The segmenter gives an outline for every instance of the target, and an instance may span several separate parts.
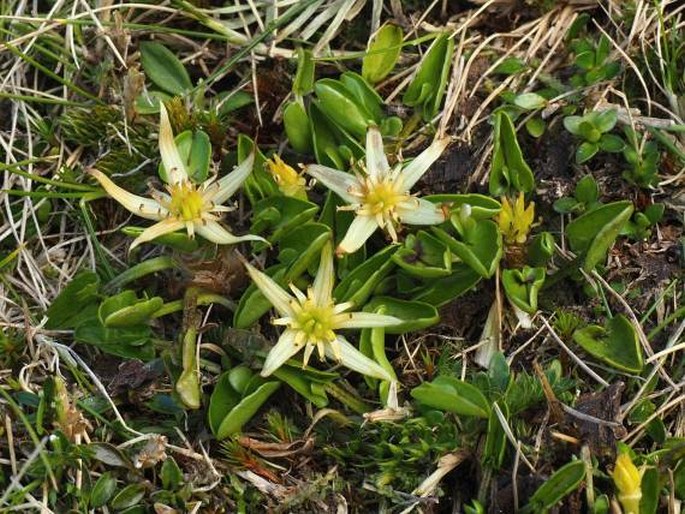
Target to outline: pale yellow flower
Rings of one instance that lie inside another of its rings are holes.
[[[293,197],[299,199],[306,200],[307,196],[305,188],[306,181],[297,171],[283,161],[279,155],[274,155],[272,159],[267,160],[266,164],[268,169],[282,193],[286,196]]]
[[[535,204],[531,201],[526,207],[523,193],[520,193],[513,205],[506,197],[502,198],[502,208],[497,218],[497,222],[506,244],[521,244],[525,243],[533,225],[535,214]]]
[[[365,356],[336,331],[346,329],[382,327],[398,324],[402,321],[392,316],[363,312],[346,312],[353,307],[352,301],[335,305],[332,295],[334,279],[333,253],[331,244],[326,244],[322,251],[318,270],[312,286],[304,293],[293,285],[289,285],[293,296],[279,286],[274,280],[247,263],[245,265],[250,276],[257,287],[272,304],[281,317],[272,321],[273,324],[286,327],[275,346],[270,350],[260,375],[267,377],[304,347],[303,367],[307,364],[315,347],[321,360],[326,357],[333,358],[345,366],[359,373],[389,381],[394,379],[380,364]]]
[[[422,225],[434,225],[446,221],[447,213],[437,205],[412,195],[410,190],[440,156],[448,143],[448,138],[437,138],[430,146],[406,166],[399,164],[391,168],[384,152],[382,137],[377,127],[370,127],[367,133],[366,144],[366,165],[365,174],[355,175],[320,165],[308,165],[304,171],[321,182],[350,205],[341,209],[354,210],[356,216],[336,251],[338,253],[352,253],[359,249],[365,242],[379,227],[387,231],[393,241],[397,242],[397,232],[401,224]]]
[[[130,249],[161,236],[185,228],[191,239],[197,233],[209,241],[219,244],[233,244],[241,241],[252,240],[264,241],[261,237],[253,235],[235,236],[219,223],[222,215],[231,209],[223,205],[239,188],[252,171],[254,160],[254,152],[231,172],[220,179],[212,178],[198,185],[191,181],[174,139],[166,108],[160,103],[159,147],[162,161],[167,172],[166,192],[153,191],[150,199],[135,195],[118,186],[108,177],[98,170],[92,169],[88,172],[98,181],[108,194],[130,212],[143,218],[158,221],[143,231],[132,243]]]

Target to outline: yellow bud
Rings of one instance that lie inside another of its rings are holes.
[[[506,197],[502,198],[502,208],[497,218],[498,225],[506,243],[510,245],[525,243],[533,225],[535,215],[534,202],[531,202],[526,206],[523,193],[520,193],[513,204]]]
[[[625,514],[639,514],[639,510],[640,500],[642,496],[641,487],[641,474],[637,467],[636,467],[627,453],[622,453],[617,458],[612,476],[616,487],[618,491],[618,498],[623,508]]]
[[[266,162],[268,169],[278,186],[280,190],[284,195],[304,200],[307,199],[305,188],[305,179],[290,166],[283,161],[278,155],[274,155],[272,159]]]

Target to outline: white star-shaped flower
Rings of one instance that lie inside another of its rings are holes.
[[[348,368],[363,374],[392,382],[393,377],[381,366],[358,350],[336,331],[346,329],[382,327],[400,324],[401,320],[392,316],[363,312],[347,312],[353,305],[352,301],[335,305],[332,295],[334,280],[333,252],[331,244],[326,244],[322,251],[318,270],[312,285],[305,294],[293,285],[289,285],[293,296],[279,286],[272,278],[245,262],[248,273],[257,287],[272,304],[281,317],[271,322],[286,327],[275,346],[271,349],[265,361],[261,375],[267,377],[303,348],[305,348],[303,367],[306,365],[314,349],[317,348],[320,360],[326,357],[333,358]]]
[[[397,242],[397,232],[400,224],[421,225],[432,225],[444,222],[447,218],[447,213],[437,205],[412,195],[410,190],[440,156],[448,143],[448,137],[435,139],[432,144],[405,167],[400,163],[391,168],[383,149],[382,137],[377,127],[372,127],[367,131],[366,146],[366,167],[365,174],[352,174],[317,164],[306,166],[304,171],[321,182],[350,205],[341,209],[354,210],[356,216],[343,239],[336,250],[337,254],[352,253],[359,249],[378,227],[387,231],[393,241]]]
[[[143,218],[158,222],[143,231],[131,244],[131,250],[140,244],[184,228],[192,239],[196,233],[210,241],[219,244],[233,244],[241,241],[252,240],[264,241],[261,237],[253,235],[235,236],[219,223],[222,214],[231,209],[223,205],[239,188],[252,171],[254,160],[254,152],[230,173],[217,181],[214,177],[198,185],[191,181],[176,144],[166,109],[160,102],[159,147],[162,161],[167,172],[166,192],[153,191],[150,198],[141,197],[127,191],[117,185],[103,173],[95,169],[90,169],[89,173],[96,179],[110,196],[132,213]]]

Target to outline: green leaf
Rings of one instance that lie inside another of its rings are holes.
[[[283,112],[283,122],[287,138],[294,150],[300,153],[310,153],[312,149],[312,130],[308,115],[302,106],[296,102],[289,102],[286,106]]]
[[[544,133],[546,129],[546,123],[541,117],[535,116],[528,120],[525,124],[526,129],[531,136],[535,138],[540,138]]]
[[[631,201],[618,201],[601,206],[575,219],[568,226],[566,232],[572,251],[585,255],[583,269],[589,273],[604,257],[625,223],[630,219],[634,209]]]
[[[578,182],[575,188],[574,195],[577,200],[587,205],[591,205],[597,201],[599,196],[599,190],[596,181],[592,175],[586,175]]]
[[[555,240],[553,235],[548,232],[541,232],[534,237],[529,246],[527,259],[529,264],[536,267],[544,267],[549,261],[554,254],[555,250]]]
[[[613,109],[609,110],[597,113],[598,112],[593,112],[593,123],[598,130],[602,133],[610,132],[616,125],[618,118],[617,110]]]
[[[333,295],[338,303],[350,301],[354,302],[358,306],[363,305],[371,295],[379,284],[392,270],[396,266],[391,257],[399,249],[399,245],[392,245],[385,248],[356,267],[340,281],[338,285],[335,287]]]
[[[115,510],[123,510],[138,505],[145,496],[145,485],[138,483],[133,483],[123,488],[114,498],[111,503],[111,507]]]
[[[629,320],[622,315],[618,315],[608,320],[604,328],[598,325],[591,325],[575,331],[573,335],[574,341],[590,354],[600,360],[617,369],[631,373],[640,373],[644,366],[642,349],[636,332]]]
[[[532,171],[525,161],[517,140],[515,128],[511,119],[505,111],[500,111],[495,115],[494,132],[493,137],[494,145],[489,182],[489,191],[491,195],[497,196],[516,191],[527,193],[534,189],[535,183]]]
[[[110,328],[118,328],[133,327],[144,325],[154,317],[154,313],[160,309],[164,303],[162,297],[155,297],[148,299],[138,299],[135,292],[131,290],[126,290],[114,296],[107,298],[100,306],[98,312],[98,317],[104,326]]]
[[[423,121],[430,121],[438,112],[445,90],[445,86],[452,61],[452,55],[454,51],[454,40],[446,33],[441,33],[436,38],[422,58],[419,69],[407,88],[402,100],[403,104],[413,107],[422,107]]]
[[[377,312],[380,308],[387,315],[401,319],[403,323],[385,328],[386,333],[391,334],[400,334],[411,331],[420,330],[433,325],[439,321],[439,314],[434,306],[423,302],[402,300],[391,297],[378,296],[373,298],[364,307],[364,312]]]
[[[383,112],[383,100],[380,96],[367,82],[362,76],[354,72],[347,71],[341,74],[340,81],[343,85],[345,89],[349,94],[365,111],[369,113],[377,124],[380,123]]]
[[[148,326],[142,326],[127,328],[106,328],[99,320],[97,316],[97,306],[94,305],[85,321],[77,326],[74,333],[74,339],[78,342],[92,345],[107,353],[126,358],[147,361],[153,359],[155,355],[155,351],[150,339],[153,334]]]
[[[117,480],[111,472],[104,472],[98,479],[93,487],[90,496],[90,507],[95,509],[102,507],[107,504],[107,503],[113,495],[117,487]]]
[[[575,460],[568,463],[555,471],[535,492],[531,497],[527,505],[520,511],[522,514],[537,513],[543,512],[555,505],[574,490],[585,477],[585,466],[582,460]]]
[[[176,491],[184,481],[183,473],[173,457],[167,457],[161,466],[160,475],[163,488],[168,491]]]
[[[373,84],[379,82],[383,79],[391,72],[395,65],[400,54],[403,37],[402,29],[394,24],[385,24],[377,33],[370,43],[367,52],[362,61],[362,75],[364,79]]]
[[[576,151],[575,158],[577,164],[581,164],[589,160],[596,155],[599,150],[599,144],[586,141],[580,145]]]
[[[226,91],[218,93],[215,98],[217,113],[221,118],[241,108],[254,103],[254,99],[252,95],[242,90],[236,91]]]
[[[602,151],[613,153],[617,153],[622,151],[625,147],[625,141],[619,136],[611,134],[603,134],[599,142],[599,145]]]
[[[297,49],[297,69],[296,74],[293,80],[292,91],[296,96],[303,96],[308,94],[313,91],[314,86],[315,64],[313,54],[310,50],[306,50],[301,47]]]
[[[436,279],[428,282],[412,293],[411,299],[428,303],[437,307],[444,305],[474,288],[481,279],[481,276],[470,267],[464,264],[457,264],[452,266],[452,274],[448,277]]]
[[[485,444],[481,458],[481,462],[483,466],[494,470],[500,470],[506,452],[507,442],[506,434],[496,411],[493,409],[490,413],[488,421]],[[500,407],[508,420],[508,410],[505,403],[501,403]]]
[[[450,276],[451,272],[452,256],[444,243],[427,232],[420,230],[415,234],[409,234],[400,248],[392,257],[394,262],[408,273],[417,277],[430,278]]]
[[[494,73],[499,73],[507,75],[512,75],[521,72],[527,68],[527,64],[522,59],[515,57],[510,57],[505,59],[500,63],[497,66],[494,71]]]
[[[273,244],[281,240],[290,231],[304,224],[313,219],[319,208],[317,204],[304,200],[291,197],[279,196],[272,196],[258,201],[254,207],[254,212],[250,233],[263,235]]]
[[[187,130],[177,135],[174,139],[181,158],[186,168],[187,173],[193,182],[200,183],[206,180],[208,176],[212,153],[211,143],[208,135],[201,130],[194,132]],[[158,168],[158,173],[163,181],[168,182],[168,175],[164,166],[160,161]]]
[[[449,376],[442,375],[430,382],[425,382],[411,391],[411,396],[418,401],[427,406],[465,416],[479,417],[485,419],[489,418],[491,410],[489,402],[480,390],[473,385]]]
[[[525,266],[521,269],[507,269],[502,272],[502,282],[507,298],[517,307],[522,310],[531,314],[537,312],[537,299],[538,293],[544,282],[545,278],[545,272],[544,268],[532,268]]]
[[[290,387],[318,408],[323,408],[327,406],[329,401],[323,384],[328,383],[339,376],[334,373],[329,373],[324,376],[318,375],[325,373],[317,371],[317,376],[313,373],[314,369],[309,367],[304,369],[300,365],[296,367],[290,366],[286,364],[274,371],[273,376],[284,382]]]
[[[568,116],[563,119],[563,124],[567,131],[576,136],[581,136],[580,125],[583,120],[583,118],[579,116]]]
[[[545,107],[548,103],[547,99],[536,93],[524,93],[516,96],[514,100],[514,104],[519,107],[526,110],[532,110],[541,109]]]
[[[445,243],[453,253],[483,277],[488,278],[494,274],[502,254],[502,238],[497,226],[492,220],[482,220],[469,229],[465,235],[463,241],[458,241],[441,229],[436,227],[432,229],[439,239]]]
[[[215,432],[215,436],[220,440],[224,439],[240,431],[245,424],[254,416],[259,409],[266,401],[280,386],[282,382],[276,381],[270,381],[261,385],[252,393],[242,399],[224,418]]]
[[[195,251],[199,246],[199,239],[195,238],[191,239],[187,234],[188,233],[184,231],[165,234],[154,239],[153,240],[156,245],[165,245],[180,251],[189,253]],[[121,229],[121,232],[130,237],[138,237],[144,232],[145,228],[131,226],[127,226]]]
[[[141,63],[144,70],[149,79],[159,88],[173,95],[182,95],[192,89],[192,84],[189,76],[185,68],[181,62],[173,53],[160,43],[152,42],[142,42],[140,45],[141,59]]]
[[[659,505],[661,488],[658,469],[654,467],[650,467],[645,470],[641,480],[640,488],[642,492],[639,509],[640,514],[655,514]]]
[[[224,372],[218,379],[210,398],[208,412],[208,423],[212,432],[216,434],[223,420],[236,405],[240,402],[241,396],[232,386],[230,382],[230,372]]]
[[[354,99],[346,89],[343,84],[336,80],[332,79],[322,79],[317,81],[314,87],[317,99],[315,103],[327,117],[358,139],[364,139],[369,125],[375,125],[376,121],[370,113]]]
[[[55,298],[46,312],[47,320],[45,328],[50,330],[69,329],[73,328],[83,321],[82,314],[83,309],[96,301],[100,284],[100,280],[97,274],[89,271],[85,271],[77,274],[67,286],[63,288],[59,295]]]

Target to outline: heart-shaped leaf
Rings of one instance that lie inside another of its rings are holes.
[[[643,352],[636,332],[629,320],[624,315],[617,315],[610,319],[604,326],[592,325],[576,330],[573,335],[573,340],[587,352],[603,362],[617,369],[630,373],[640,373],[644,367]]]

